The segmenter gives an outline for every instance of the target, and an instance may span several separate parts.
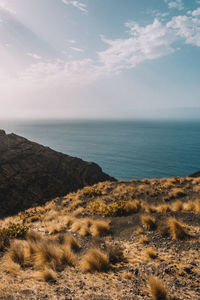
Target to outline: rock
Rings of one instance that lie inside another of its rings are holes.
[[[190,177],[194,177],[195,178],[200,177],[200,171],[198,171],[190,175],[188,176]]]
[[[0,129],[0,136],[2,136],[6,135],[6,132],[4,130]]]
[[[90,162],[86,162],[82,160],[53,150],[14,134],[6,134],[4,130],[0,130],[0,217],[13,214],[30,207],[43,204],[47,201],[58,196],[66,195],[67,193],[75,191],[85,186],[92,185],[101,181],[115,181],[115,179],[102,172],[102,170],[97,164]]]

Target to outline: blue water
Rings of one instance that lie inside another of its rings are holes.
[[[119,179],[143,178],[179,176],[186,176],[200,169],[200,121],[146,121],[142,120],[138,121],[48,121],[12,121],[6,122],[0,120],[0,128],[4,128],[8,132],[13,132],[29,139],[50,147],[58,151],[89,161],[93,161],[97,163],[102,167],[103,171]]]

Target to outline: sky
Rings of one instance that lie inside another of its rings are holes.
[[[187,117],[200,117],[200,0],[47,0],[0,0],[0,118],[37,118],[41,119],[60,118],[100,118],[113,119]]]

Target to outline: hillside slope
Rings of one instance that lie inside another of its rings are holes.
[[[86,187],[63,197],[59,197],[47,203],[43,206],[32,208],[15,216],[0,221],[0,269],[1,273],[0,292],[0,299],[65,299],[82,300],[86,299],[107,300],[166,300],[200,300],[200,294],[200,178],[178,178],[149,179],[113,182],[102,182],[90,187]]]
[[[115,179],[102,172],[102,170],[97,164],[90,162],[86,162],[78,158],[76,158],[54,151],[51,149],[30,141],[14,134],[7,134],[2,130],[0,130],[0,217],[15,213],[29,207],[43,203],[57,196],[65,195],[66,194],[88,185],[92,185],[97,182]]]

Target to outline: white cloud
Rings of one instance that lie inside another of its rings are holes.
[[[118,72],[123,69],[129,69],[133,68],[143,61],[156,59],[163,56],[168,55],[176,51],[175,42],[181,42],[182,39],[185,44],[195,45],[200,47],[200,19],[197,10],[190,13],[193,16],[177,16],[172,18],[168,23],[164,23],[155,18],[153,23],[143,27],[134,22],[130,22],[125,24],[129,29],[130,38],[111,40],[102,37],[102,39],[109,47],[104,51],[99,53],[100,61],[106,66],[108,71],[113,72]]]
[[[177,38],[179,37],[184,39],[186,44],[191,44],[200,47],[200,18],[196,17],[186,16],[175,16],[177,17],[173,17],[171,21],[167,23],[167,27],[171,29],[173,29],[176,34]]]
[[[77,0],[62,0],[63,3],[67,5],[71,5],[80,10],[84,13],[87,14],[88,12],[86,4],[83,3]]]
[[[111,46],[106,50],[99,53],[100,60],[109,69],[113,71],[118,71],[124,69],[129,69],[133,68],[138,64],[146,60],[150,60],[158,58],[162,56],[167,55],[174,52],[176,50],[171,46],[175,39],[175,34],[171,31],[165,26],[156,18],[153,23],[145,27],[141,27],[136,23],[126,23],[126,25],[129,29],[130,34],[130,38],[126,39],[109,40],[102,38],[104,42]]]
[[[27,55],[33,58],[38,60],[41,59],[41,56],[37,55],[39,54],[33,53],[27,53]]]
[[[0,10],[3,9],[1,10],[5,10],[10,14],[15,15],[16,13],[16,11],[11,8],[7,3],[8,2],[2,1],[0,1]]]
[[[165,0],[165,2],[169,5],[167,6],[171,9],[175,9],[182,10],[184,9],[184,5],[182,0],[177,0],[173,1],[169,0]]]
[[[71,39],[70,39],[66,41],[69,43],[74,44],[77,42],[75,40]]]
[[[199,16],[200,14],[200,7],[198,8],[192,12],[192,16]]]
[[[12,86],[18,89],[24,87],[33,87],[37,88],[42,87],[48,88],[54,86],[68,88],[83,86],[91,83],[99,78],[118,73],[125,69],[135,68],[139,64],[145,61],[152,60],[174,53],[177,49],[177,42],[182,42],[186,44],[191,44],[200,47],[200,16],[193,11],[190,15],[186,15],[173,17],[170,21],[166,22],[155,19],[153,23],[146,26],[141,26],[137,23],[131,22],[124,24],[128,30],[129,34],[128,38],[120,39],[109,39],[100,37],[107,47],[107,49],[98,53],[98,60],[86,58],[81,60],[73,60],[69,57],[65,60],[44,61],[44,60],[36,61],[22,72],[18,75],[14,74],[15,78],[13,80],[7,79],[0,81],[8,84],[8,87]],[[37,60],[40,56],[33,52],[27,53]],[[76,51],[80,51],[80,48],[70,47]]]
[[[80,48],[76,47],[71,47],[69,48],[77,52],[84,52],[84,50]]]

